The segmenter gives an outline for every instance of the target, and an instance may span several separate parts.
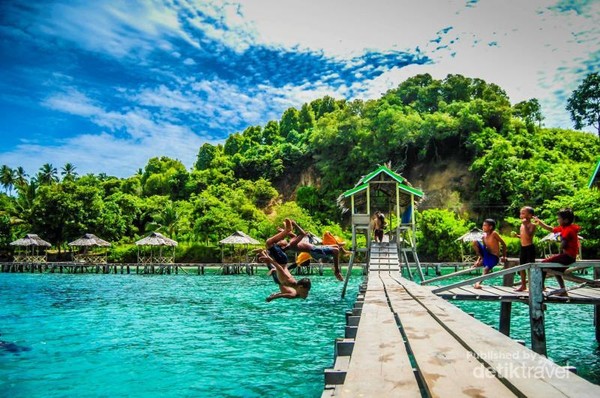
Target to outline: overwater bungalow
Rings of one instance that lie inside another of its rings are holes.
[[[175,247],[179,244],[176,241],[166,237],[160,233],[156,232],[152,232],[151,234],[135,243],[138,248],[138,264],[174,264],[175,256]]]
[[[224,262],[224,245],[241,246],[245,248],[244,253],[240,253],[240,257],[245,254],[245,261],[248,262],[248,250],[250,245],[259,245],[262,243],[257,240],[253,238],[241,231],[237,231],[232,234],[226,238],[218,242],[221,246],[221,261]]]
[[[80,263],[93,264],[107,264],[108,249],[111,245],[110,243],[94,235],[94,234],[87,233],[80,238],[72,242],[68,243],[69,246],[75,248],[76,252],[73,252],[73,261]]]
[[[11,246],[15,246],[16,250],[13,261],[16,262],[39,263],[44,263],[47,261],[46,248],[51,247],[51,244],[42,239],[36,234],[27,234],[25,237],[10,243]]]

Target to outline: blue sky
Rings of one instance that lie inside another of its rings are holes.
[[[191,168],[202,143],[220,144],[231,134],[279,118],[284,110],[327,95],[352,100],[377,98],[409,77],[419,73],[429,73],[440,80],[450,73],[480,78],[505,88],[513,103],[532,98],[540,99],[547,127],[573,127],[565,108],[567,98],[588,73],[600,71],[600,1],[482,0],[443,1],[439,0],[302,0],[193,1],[189,0],[141,1],[6,0],[0,1],[0,165],[21,166],[32,176],[46,162],[60,169],[67,162],[73,163],[80,174],[101,172],[126,178],[145,166],[149,158],[164,155],[180,160]]]

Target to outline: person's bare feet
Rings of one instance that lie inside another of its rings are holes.
[[[476,283],[475,283],[473,287],[476,289],[482,289],[482,285],[478,282]]]
[[[527,291],[527,287],[522,285],[520,286],[519,287],[514,289],[516,292],[523,292]]]
[[[288,218],[287,217],[284,221],[285,230],[289,232],[291,232],[293,228],[292,220]]]

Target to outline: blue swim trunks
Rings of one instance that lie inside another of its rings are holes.
[[[277,245],[274,245],[267,250],[269,254],[278,264],[282,265],[286,265],[288,261],[288,258],[286,254],[281,248],[281,247]]]
[[[476,241],[478,242],[476,242],[479,248],[481,254],[483,258],[483,266],[488,269],[490,270],[494,268],[500,261],[499,257],[489,252],[485,246],[482,242]]]
[[[310,252],[312,258],[316,259],[314,260],[324,259],[329,257],[333,257],[334,253],[332,247],[328,246],[315,246]]]

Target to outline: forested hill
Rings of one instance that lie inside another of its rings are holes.
[[[59,182],[51,165],[46,165],[36,176],[29,179],[15,177],[10,184],[3,183],[6,189],[16,188],[17,197],[0,195],[0,225],[9,239],[25,232],[38,232],[54,243],[63,243],[90,231],[113,241],[129,241],[157,228],[175,238],[186,241],[216,241],[236,230],[243,230],[263,239],[285,215],[295,217],[316,231],[331,229],[341,232],[344,221],[336,204],[337,197],[356,183],[360,177],[384,163],[424,191],[427,197],[419,206],[422,234],[451,220],[446,239],[488,217],[495,217],[506,228],[513,228],[520,206],[531,205],[549,222],[555,222],[555,211],[562,206],[571,206],[589,239],[587,245],[598,245],[600,237],[600,194],[586,187],[600,153],[598,137],[587,133],[543,127],[542,110],[536,98],[513,105],[502,88],[479,79],[450,74],[445,80],[437,80],[426,74],[412,77],[376,100],[351,102],[325,97],[285,111],[279,119],[230,135],[222,146],[203,145],[191,171],[178,161],[166,158],[152,158],[141,172],[127,179],[95,175],[79,176],[69,172]]]

